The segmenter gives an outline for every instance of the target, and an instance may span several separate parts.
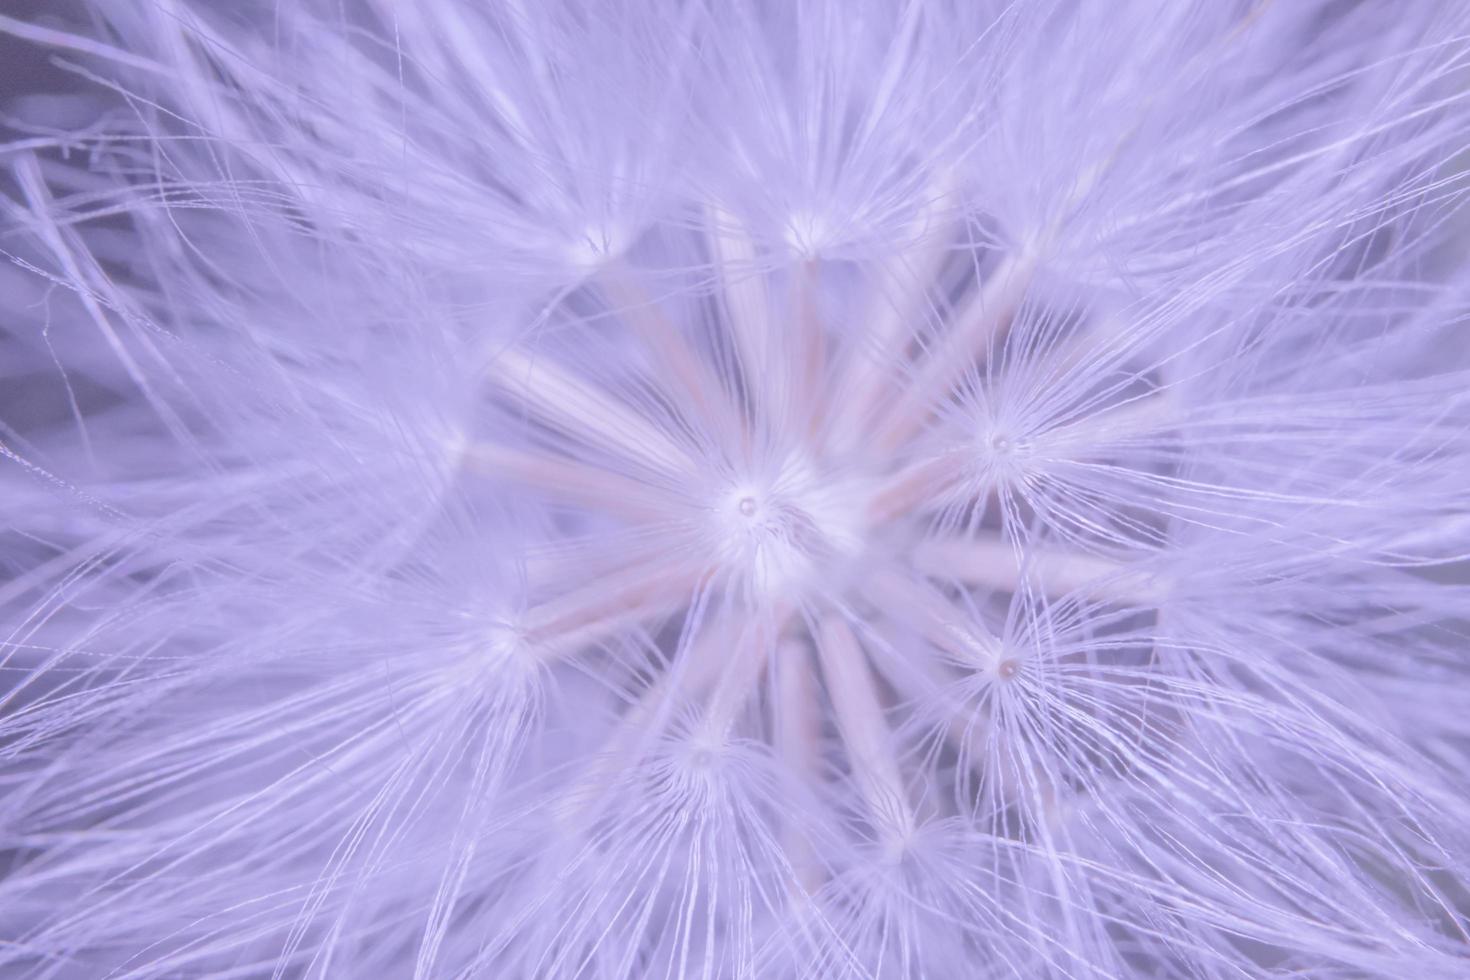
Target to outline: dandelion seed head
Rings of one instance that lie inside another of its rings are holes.
[[[0,299],[0,689],[0,973],[45,977],[209,975],[903,980],[1110,976],[1458,976],[1470,945],[1470,792],[1465,779],[1470,450],[1463,265],[1466,14],[1441,5],[1201,3],[897,0],[303,3],[225,12],[199,0],[93,2],[85,30],[0,19],[0,33],[88,65],[73,80],[119,111],[78,117],[30,99],[0,151],[0,276],[25,283]]]

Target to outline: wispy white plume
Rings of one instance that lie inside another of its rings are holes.
[[[1456,978],[1470,974],[1470,228],[1470,13],[1462,4],[1381,0],[414,0],[82,0],[48,18],[0,15],[0,40],[46,71],[0,96],[0,975],[17,977],[670,978]]]

